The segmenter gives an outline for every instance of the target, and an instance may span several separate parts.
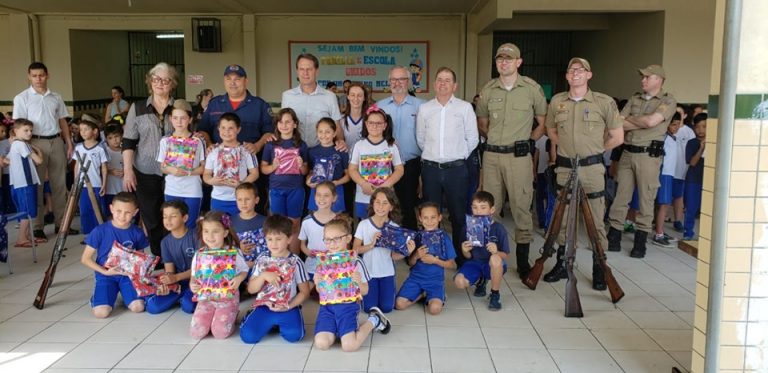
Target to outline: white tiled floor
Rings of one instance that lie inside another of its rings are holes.
[[[591,253],[580,249],[577,258],[578,287],[585,315],[582,319],[563,318],[564,282],[549,284],[541,281],[536,291],[529,290],[511,273],[507,274],[501,290],[504,309],[498,312],[488,311],[486,301],[448,285],[448,300],[444,312],[438,316],[426,315],[421,307],[390,313],[393,329],[389,335],[374,334],[357,353],[344,353],[338,346],[327,352],[314,349],[311,340],[318,305],[310,302],[303,309],[308,334],[303,341],[290,345],[276,335],[271,335],[257,345],[244,345],[235,334],[224,342],[209,338],[198,341],[187,336],[190,317],[177,309],[161,315],[133,314],[120,307],[110,319],[98,320],[91,316],[88,304],[93,275],[79,263],[81,236],[69,237],[70,250],[60,264],[44,310],[35,309],[32,304],[50,255],[52,242],[38,248],[39,263],[34,264],[28,249],[11,249],[15,273],[9,276],[7,266],[0,264],[0,372],[199,372],[203,371],[372,372],[669,372],[673,366],[690,369],[695,280],[695,259],[676,249],[662,249],[649,243],[647,257],[641,261],[627,256],[632,236],[624,235],[624,252],[607,254],[615,275],[627,296],[614,306],[606,292],[591,290]],[[535,259],[544,239],[537,235],[532,247],[531,260]],[[408,274],[401,264],[397,275],[401,281]],[[8,225],[11,240],[16,238],[12,223]],[[554,265],[551,258],[544,270]]]

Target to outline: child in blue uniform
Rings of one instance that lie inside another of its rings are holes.
[[[439,242],[426,242],[422,237],[421,246],[409,257],[409,263],[412,267],[410,274],[401,287],[396,299],[396,309],[402,310],[408,307],[423,297],[427,300],[427,309],[430,314],[436,315],[441,312],[445,299],[445,290],[444,277],[446,268],[456,268],[455,258],[456,254],[449,235],[439,228],[442,217],[438,205],[433,202],[425,202],[417,207],[418,218],[423,227],[425,232],[433,232],[442,238]],[[408,240],[409,250],[415,249],[415,242]]]
[[[273,215],[266,219],[263,228],[269,252],[257,258],[257,262],[268,257],[293,257],[295,265],[292,280],[290,298],[287,308],[281,308],[270,305],[263,305],[256,308],[242,321],[240,332],[241,339],[246,343],[257,343],[274,327],[278,327],[281,336],[287,341],[293,343],[302,340],[305,333],[301,305],[310,295],[309,278],[299,257],[290,252],[288,248],[292,231],[292,223],[290,219],[280,215]],[[280,279],[280,274],[268,271],[259,273],[257,264],[248,283],[248,293],[257,294],[269,283],[277,283]]]
[[[191,263],[198,246],[196,239],[196,228],[188,229],[189,209],[185,202],[180,199],[163,203],[161,207],[164,228],[170,232],[161,242],[161,252],[165,273],[159,277],[162,284],[169,285],[179,283],[181,292],[170,292],[162,285],[155,295],[150,296],[147,300],[146,308],[148,313],[153,314],[161,313],[180,303],[182,311],[191,315],[195,309],[196,303],[192,301],[193,294],[189,288],[189,282],[191,271]]]
[[[141,251],[149,247],[149,243],[142,229],[130,223],[139,210],[136,198],[132,193],[122,192],[115,196],[110,207],[113,219],[96,227],[85,240],[86,245],[81,258],[81,263],[95,271],[95,286],[91,302],[92,310],[95,317],[100,318],[108,317],[114,306],[118,293],[121,294],[124,304],[133,312],[144,312],[144,300],[138,296],[128,276],[121,275],[116,268],[107,269],[103,266],[115,241],[128,248]]]
[[[474,283],[475,287],[474,295],[483,298],[486,294],[486,280],[491,279],[491,293],[488,306],[490,310],[501,310],[501,305],[499,291],[503,275],[507,270],[506,261],[509,254],[508,233],[502,224],[494,221],[489,230],[488,241],[485,247],[474,247],[470,241],[464,241],[461,246],[462,254],[467,260],[460,268],[454,279],[455,285],[460,289],[465,289]],[[489,192],[481,191],[475,194],[472,201],[472,214],[478,216],[494,216],[494,198]]]
[[[376,330],[384,334],[389,333],[391,326],[390,322],[379,308],[373,307],[369,313],[368,319],[358,327],[357,315],[361,307],[357,301],[352,303],[345,303],[321,305],[318,311],[315,328],[314,346],[321,350],[328,350],[338,336],[340,338],[343,351],[348,352],[356,351],[368,337],[372,331]],[[348,217],[342,215],[325,224],[323,240],[327,247],[329,252],[337,252],[348,250],[349,244],[352,238],[351,222]],[[358,284],[361,294],[365,295],[368,291],[368,283],[369,277],[363,261],[358,259],[356,269],[351,278]],[[317,286],[322,280],[319,276],[315,276],[314,281]]]

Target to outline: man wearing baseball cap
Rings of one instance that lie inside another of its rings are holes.
[[[663,90],[666,75],[662,66],[654,64],[638,70],[641,76],[642,92],[635,93],[628,101],[621,114],[624,121],[625,141],[621,158],[618,164],[617,175],[618,190],[610,211],[609,217],[611,226],[608,233],[609,251],[621,251],[621,236],[629,202],[636,186],[638,193],[639,208],[636,218],[636,229],[633,247],[629,256],[642,259],[645,255],[647,238],[650,231],[654,212],[654,203],[660,183],[659,177],[664,145],[664,137],[672,117],[676,110],[676,98]]]
[[[483,162],[483,188],[494,196],[496,213],[501,212],[505,199],[504,192],[508,195],[515,227],[517,270],[521,278],[527,277],[530,267],[528,258],[533,226],[530,208],[533,195],[533,169],[531,140],[535,141],[544,134],[544,122],[547,106],[543,91],[533,79],[519,75],[518,70],[523,61],[518,47],[510,43],[505,43],[498,47],[495,56],[495,62],[499,77],[488,82],[481,91],[476,110],[480,135],[487,138]]]
[[[261,151],[265,143],[271,139],[274,131],[271,109],[268,103],[259,97],[251,95],[246,88],[248,82],[246,70],[241,65],[234,64],[226,66],[224,73],[224,86],[227,94],[217,96],[211,99],[197,127],[197,135],[201,135],[209,145],[221,142],[217,129],[219,118],[226,113],[234,113],[241,119],[241,129],[237,138],[254,157]],[[262,196],[266,195],[266,178],[259,178],[257,185]],[[266,198],[262,198],[256,209],[260,213],[265,214]]]
[[[553,96],[548,110],[545,124],[548,136],[557,147],[556,167],[557,185],[564,188],[572,168],[579,166],[579,181],[587,197],[600,244],[603,248],[607,247],[603,218],[605,214],[605,169],[603,161],[603,153],[621,144],[624,136],[623,123],[615,102],[611,96],[590,90],[588,83],[592,76],[591,66],[586,59],[575,57],[569,61],[565,77],[569,84],[569,90]],[[568,277],[564,267],[565,243],[565,224],[562,224],[558,237],[557,261],[554,268],[543,277],[546,282],[555,282]],[[607,288],[603,272],[597,260],[596,253],[593,253],[593,289],[603,290]]]

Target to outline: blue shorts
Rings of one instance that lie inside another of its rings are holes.
[[[396,297],[402,297],[412,302],[416,300],[422,293],[426,293],[426,300],[429,301],[433,299],[439,299],[444,302],[445,300],[445,285],[443,280],[438,281],[434,279],[425,279],[415,278],[411,275],[403,283]]]
[[[355,202],[355,208],[354,212],[355,214],[355,218],[362,220],[368,217],[367,209],[369,205],[368,203]]]
[[[331,210],[336,213],[344,212],[346,208],[345,203],[344,194],[344,190],[343,185],[337,185],[336,188],[337,198],[331,207]],[[315,188],[310,189],[310,193],[308,201],[308,205],[307,209],[310,211],[317,211],[317,206],[315,200]]]
[[[52,192],[49,181],[45,181],[43,185],[43,192],[46,193],[51,194]]]
[[[215,210],[227,213],[231,216],[234,216],[240,213],[237,207],[236,201],[227,201],[215,199],[211,198],[211,210]]]
[[[475,260],[469,260],[464,263],[458,271],[457,274],[461,274],[467,279],[470,284],[476,283],[481,277],[485,279],[491,279],[491,273],[490,266],[489,262],[483,262]],[[506,273],[507,269],[506,262],[503,265],[503,273]]]
[[[37,218],[37,185],[29,185],[22,187],[12,189],[12,197],[18,213],[25,212],[32,218]]]
[[[290,218],[301,218],[303,213],[305,192],[303,187],[291,189],[269,189],[269,195],[270,209],[273,214],[279,214],[284,215]]]
[[[113,308],[117,298],[118,292],[122,295],[123,301],[126,306],[130,305],[135,300],[140,299],[128,276],[121,275],[115,276],[106,276],[96,273],[95,276],[95,285],[93,295],[90,302],[92,308],[105,305]]]
[[[327,332],[332,333],[340,338],[351,332],[355,332],[358,328],[357,317],[360,307],[357,303],[345,303],[343,304],[321,305],[319,308],[315,328],[315,334],[322,332]]]
[[[656,203],[663,205],[668,205],[672,203],[673,197],[673,184],[674,178],[670,175],[660,175],[660,186],[657,192]]]
[[[682,198],[684,194],[685,184],[685,180],[679,179],[674,179],[673,182],[673,186],[672,195],[673,199]]]

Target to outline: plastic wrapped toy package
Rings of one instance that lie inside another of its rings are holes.
[[[214,168],[215,172],[214,176],[226,179],[240,181],[240,171],[241,149],[240,147],[226,147],[222,145],[219,145],[218,150],[218,155],[216,161],[218,167]]]
[[[167,138],[167,148],[164,161],[163,162],[163,166],[170,166],[182,169],[184,171],[192,171],[194,168],[195,157],[199,140],[195,138],[184,138],[172,136]]]
[[[350,303],[362,300],[359,285],[351,278],[356,269],[357,254],[353,251],[342,251],[340,252],[317,252],[318,265],[315,274],[320,280],[317,286],[321,305],[333,304]]]
[[[480,216],[466,215],[466,230],[467,240],[471,242],[474,247],[484,247],[489,241],[489,236],[490,228],[493,222],[492,217],[490,216]]]
[[[258,273],[273,272],[279,274],[279,281],[276,286],[266,282],[257,295],[253,303],[253,308],[265,305],[280,309],[288,308],[291,297],[293,282],[293,278],[296,267],[296,262],[297,258],[295,256],[285,257],[272,257],[264,255],[259,257],[254,266]]]
[[[325,181],[332,181],[334,172],[334,164],[331,159],[323,158],[316,159],[311,173],[310,180],[311,183],[318,184]]]
[[[423,231],[419,232],[419,242],[418,246],[426,246],[428,249],[428,253],[439,258],[445,257],[444,236],[445,233],[441,230],[435,230],[433,231]]]
[[[300,161],[301,159],[298,148],[291,148],[287,149],[280,147],[274,147],[274,156],[278,161],[278,167],[274,174],[279,175],[296,175],[300,174]]]
[[[412,230],[400,227],[387,222],[381,229],[381,237],[376,241],[376,246],[383,247],[406,256],[409,254],[407,246],[407,242],[410,240],[415,240],[417,236],[417,232]]]
[[[254,261],[261,255],[269,252],[266,244],[266,240],[262,228],[257,230],[253,230],[237,233],[239,239],[241,243],[241,246],[247,244],[253,244],[254,246],[247,254],[241,249],[244,259],[247,261]]]
[[[359,170],[361,177],[371,184],[377,187],[383,184],[392,174],[392,170],[393,156],[391,152],[387,151],[380,154],[368,154],[360,156]]]
[[[237,274],[236,265],[236,261],[238,250],[232,247],[221,249],[202,249],[196,254],[195,261],[195,265],[192,269],[192,280],[199,284],[200,288],[193,297],[193,301],[217,301],[231,299],[235,298],[237,291],[233,286],[233,281]]]
[[[151,254],[125,247],[115,240],[104,264],[105,268],[116,268],[122,274],[129,276],[136,276],[140,278],[145,278],[150,274],[160,259]]]

